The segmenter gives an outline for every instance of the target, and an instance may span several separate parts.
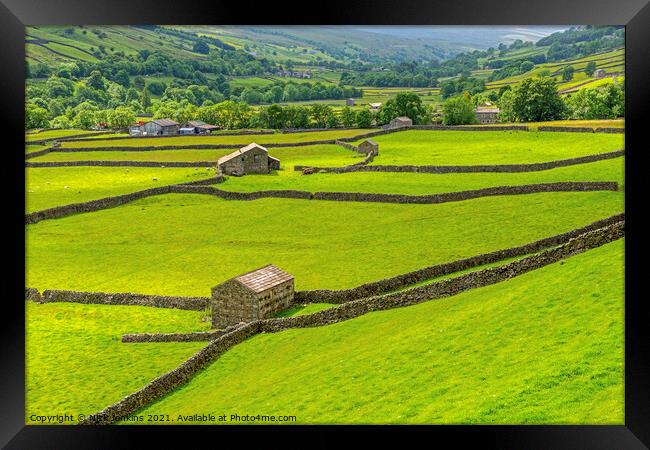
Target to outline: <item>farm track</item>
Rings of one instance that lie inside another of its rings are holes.
[[[279,332],[294,328],[306,328],[324,326],[349,320],[376,311],[383,311],[454,296],[460,293],[505,281],[623,238],[625,221],[622,220],[611,225],[581,234],[564,244],[507,264],[481,270],[397,293],[354,300],[338,306],[303,316],[257,320],[243,325],[212,340],[198,352],[174,369],[156,378],[139,390],[98,412],[90,415],[79,424],[86,425],[112,424],[136,412],[160,399],[191,380],[205,368],[234,346],[258,334]]]

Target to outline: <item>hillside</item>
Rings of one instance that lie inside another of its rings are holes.
[[[623,360],[624,338],[622,325],[623,239],[502,283],[414,306],[374,313],[333,325],[256,336],[230,350],[184,386],[138,413],[171,415],[175,420],[179,415],[257,412],[269,415],[296,414],[298,423],[336,423],[541,424],[618,424],[623,423]]]

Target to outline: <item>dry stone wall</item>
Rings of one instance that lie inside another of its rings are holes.
[[[167,296],[127,293],[84,292],[65,290],[45,290],[41,296],[40,303],[67,302],[71,303],[94,304],[119,305],[149,306],[151,307],[181,309],[186,310],[204,310],[208,307],[210,298],[206,297],[195,297]]]
[[[583,227],[539,240],[520,246],[495,251],[451,262],[433,265],[418,270],[377,281],[364,284],[354,288],[342,290],[322,290],[296,291],[294,295],[294,302],[298,304],[311,303],[342,303],[361,298],[383,294],[407,287],[428,280],[442,276],[496,262],[509,258],[524,256],[554,246],[561,245],[582,234],[615,224],[624,220],[625,214],[619,214],[592,223]]]
[[[149,167],[170,168],[203,167],[216,167],[216,161],[194,161],[190,162],[170,161],[165,162],[149,161],[100,161],[93,160],[89,161],[58,161],[36,162],[26,162],[25,167],[66,167],[89,166],[112,167]]]
[[[359,299],[328,309],[307,315],[256,321],[237,327],[232,331],[217,338],[175,369],[158,377],[141,389],[97,413],[87,417],[81,424],[111,424],[127,417],[186,383],[197,373],[232,347],[257,334],[277,332],[292,328],[300,328],[322,326],[351,319],[370,312],[412,305],[426,301],[451,296],[472,289],[497,283],[545,266],[571,256],[602,245],[620,238],[624,236],[624,221],[582,234],[562,245],[532,256],[501,266],[482,270],[458,277],[384,296]]]
[[[434,173],[438,174],[447,173],[472,173],[487,172],[512,173],[542,171],[560,167],[583,164],[592,162],[621,157],[626,153],[623,149],[615,151],[579,157],[540,163],[522,164],[495,165],[439,166],[428,166],[406,165],[395,166],[387,165],[360,165],[346,171],[382,172],[402,172],[425,173]]]
[[[148,333],[124,334],[121,339],[123,343],[161,342],[189,342],[210,341],[228,333],[243,325],[243,324],[233,325],[221,330],[214,330],[202,332],[176,333]]]

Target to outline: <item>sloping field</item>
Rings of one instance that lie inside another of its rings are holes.
[[[125,345],[120,342],[120,336],[125,333],[138,332],[168,332],[201,331],[209,328],[209,323],[201,320],[202,312],[133,306],[89,305],[62,303],[38,304],[26,302],[26,413],[27,423],[39,423],[33,415],[51,414],[73,414],[75,419],[79,413],[90,414],[141,387],[160,374],[173,368],[196,352],[205,343],[175,343],[171,345],[164,343],[137,345]]]
[[[263,199],[252,201],[230,201],[199,194],[172,194],[146,198],[115,208],[27,225],[27,285],[41,289],[65,289],[95,291],[207,296],[211,287],[226,279],[270,263],[276,264],[296,276],[296,289],[346,288],[435,264],[522,244],[579,227],[624,211],[622,192],[550,193],[481,198],[467,201],[429,205],[364,203],[281,199]]]
[[[176,168],[102,167],[57,167],[55,168],[26,168],[26,211],[30,212],[67,204],[87,201],[165,185],[187,182],[214,177],[214,170],[203,168]]]
[[[62,147],[71,148],[88,147],[147,146],[187,145],[210,144],[239,144],[246,145],[252,142],[260,144],[269,143],[288,143],[334,139],[354,136],[376,130],[356,129],[346,130],[339,130],[318,131],[310,132],[280,133],[255,135],[197,136],[181,136],[150,138],[145,137],[126,139],[113,140],[91,139],[79,141],[62,143]]]
[[[221,189],[240,192],[249,192],[263,190],[300,190],[312,192],[359,192],[405,194],[419,195],[477,189],[491,187],[569,181],[617,181],[622,188],[624,181],[624,157],[536,172],[514,173],[453,173],[441,174],[362,172],[336,173],[317,173],[304,177],[300,172],[285,170],[277,172],[279,176],[257,175],[248,175],[244,177],[228,177],[225,183],[216,186]]]
[[[355,423],[594,424],[622,424],[624,420],[624,364],[623,239],[501,283],[415,306],[373,313],[338,324],[255,336],[227,352],[185,385],[138,414],[169,414],[175,421],[179,415],[206,414],[234,414],[295,415],[298,423]]]
[[[34,141],[38,141],[48,139],[55,139],[65,137],[71,137],[79,135],[84,135],[88,134],[95,133],[99,136],[105,137],[108,136],[106,133],[98,132],[94,132],[89,130],[77,129],[57,129],[55,130],[51,130],[43,131],[35,133],[26,133],[25,138],[27,142]]]
[[[371,165],[469,165],[492,164],[525,164],[564,159],[617,150],[624,149],[624,134],[588,133],[559,133],[528,131],[426,131],[410,130],[403,132],[384,135],[373,138],[379,145],[379,157],[375,158]]]
[[[30,162],[92,161],[145,161],[168,162],[201,162],[208,161],[216,163],[219,158],[235,151],[235,149],[211,150],[197,149],[180,150],[115,151],[61,152],[52,152],[45,155],[30,159]],[[332,144],[298,147],[275,147],[269,148],[269,154],[281,160],[281,169],[293,171],[293,165],[342,166],[355,163],[361,161],[365,155]]]

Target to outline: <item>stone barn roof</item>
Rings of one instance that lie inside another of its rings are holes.
[[[268,153],[267,149],[255,143],[252,143],[248,145],[218,159],[217,164],[220,165],[246,153],[251,150],[255,148],[259,148],[263,150]]]
[[[272,264],[268,265],[237,277],[235,279],[244,286],[256,293],[262,292],[285,282],[293,279],[293,276],[285,272]]]
[[[156,119],[158,120],[153,120],[152,122],[161,126],[172,126],[179,125],[178,123],[170,119]]]

